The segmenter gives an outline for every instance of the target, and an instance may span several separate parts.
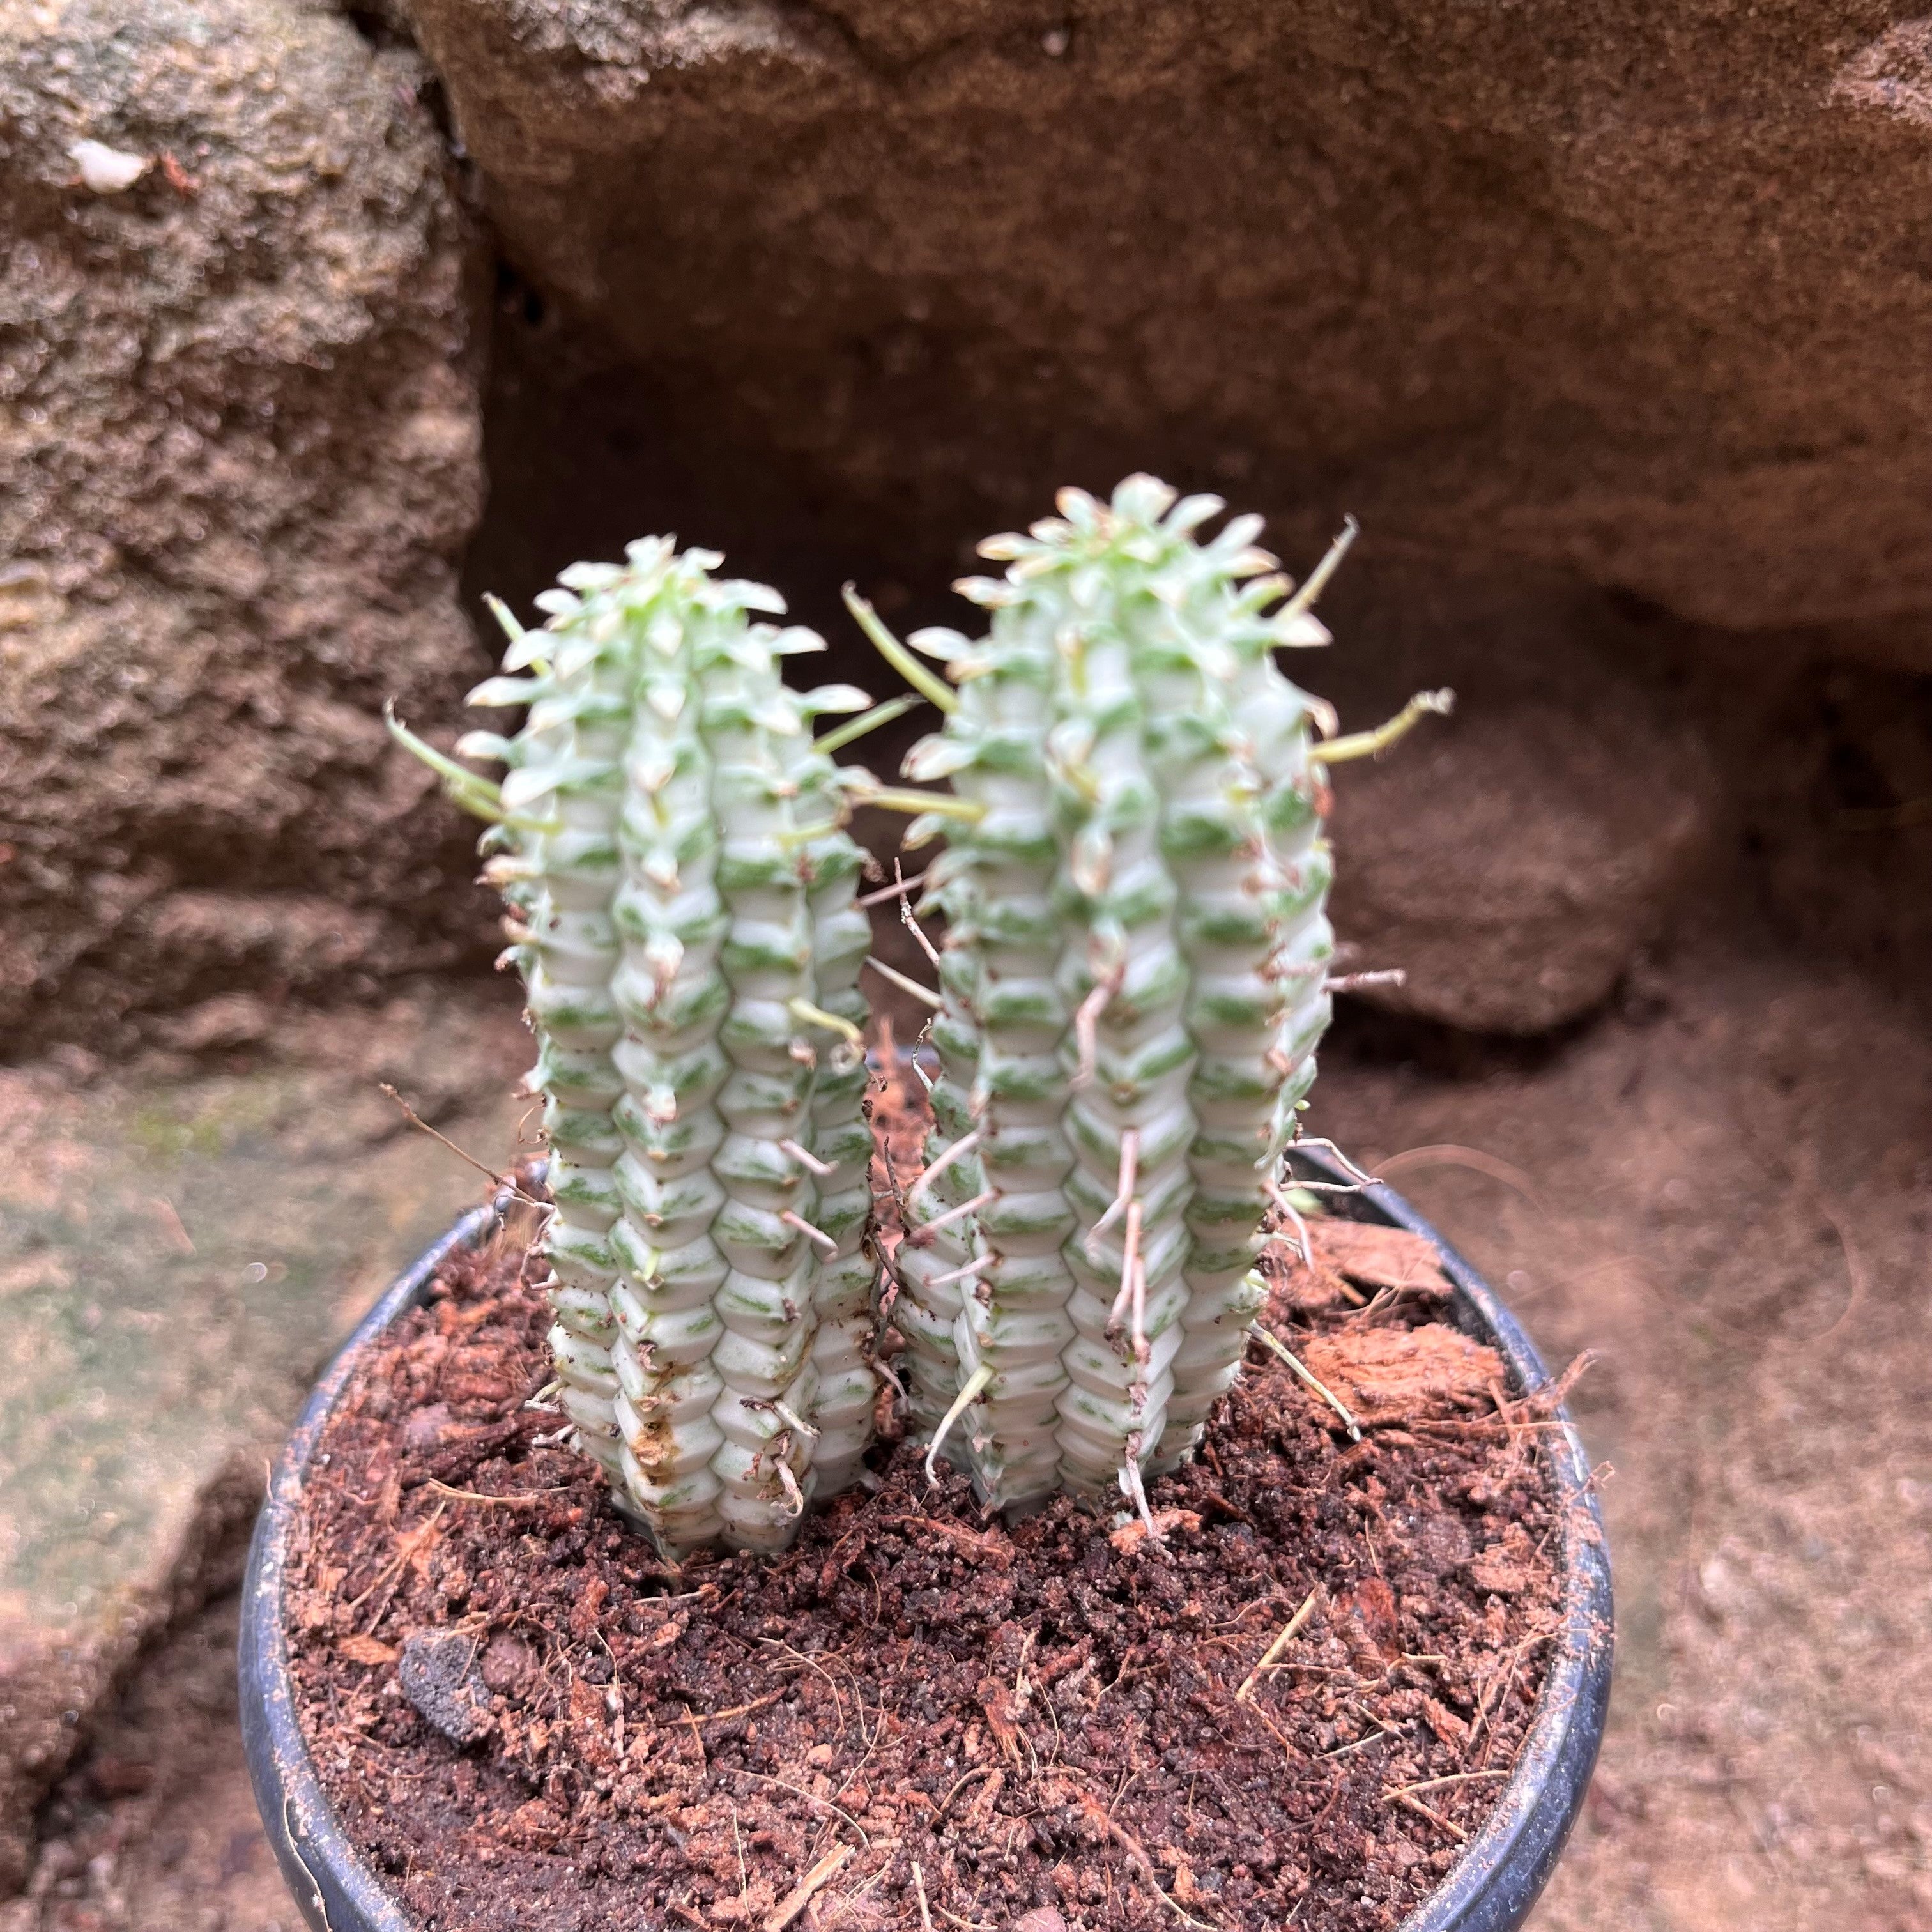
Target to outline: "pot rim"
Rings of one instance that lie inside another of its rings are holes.
[[[244,1590],[239,1657],[242,1729],[250,1779],[266,1832],[297,1904],[314,1932],[420,1932],[420,1928],[364,1862],[334,1816],[296,1716],[282,1610],[288,1534],[320,1436],[369,1343],[424,1293],[446,1258],[460,1246],[482,1245],[502,1223],[509,1195],[467,1212],[405,1271],[364,1315],[317,1384],[277,1461],[251,1542]],[[1610,1694],[1613,1648],[1612,1592],[1608,1555],[1588,1459],[1565,1405],[1544,1436],[1561,1514],[1564,1618],[1534,1715],[1511,1773],[1484,1825],[1466,1843],[1443,1880],[1401,1924],[1396,1932],[1514,1932],[1541,1892],[1579,1814],[1602,1739]],[[1379,1183],[1336,1198],[1337,1213],[1419,1234],[1437,1249],[1454,1288],[1450,1318],[1503,1355],[1510,1388],[1519,1395],[1549,1379],[1538,1354],[1514,1316],[1484,1279],[1399,1193]],[[1291,1150],[1298,1168],[1308,1178],[1345,1179],[1340,1164],[1312,1147]]]

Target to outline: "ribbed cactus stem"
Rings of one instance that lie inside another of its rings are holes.
[[[714,579],[715,555],[652,539],[630,546],[627,566],[577,566],[538,602],[550,616],[543,632],[514,634],[505,670],[471,701],[529,707],[514,740],[474,737],[460,748],[504,758],[503,808],[543,830],[495,830],[490,874],[506,891],[540,1051],[531,1084],[544,1095],[556,1210],[546,1239],[560,1400],[583,1446],[605,1466],[618,1498],[674,1554],[712,1543],[770,1550],[789,1542],[807,1502],[850,1484],[872,1435],[874,1264],[866,1248],[870,1137],[862,1114],[864,1002],[856,986],[870,926],[854,902],[861,854],[841,830],[840,776],[809,734],[813,716],[866,704],[850,686],[795,694],[778,678],[780,656],[823,646],[811,633],[752,622],[784,606],[764,586]]]
[[[1326,791],[1314,760],[1313,724],[1328,715],[1276,668],[1276,647],[1325,642],[1327,635],[1253,542],[1258,520],[1238,518],[1204,544],[1192,533],[1222,506],[1136,476],[1106,503],[1065,492],[1060,518],[982,547],[1010,565],[1005,578],[958,586],[993,614],[984,640],[928,631],[910,643],[949,664],[957,706],[906,761],[908,778],[950,780],[969,808],[926,819],[950,844],[926,875],[928,898],[946,913],[928,1182],[909,1196],[898,1308],[914,1417],[995,1504],[1023,1508],[1060,1485],[1145,1507],[1144,1480],[1192,1452],[1213,1403],[1234,1380],[1258,1295],[1252,1269],[1274,1179],[1329,1016]]]

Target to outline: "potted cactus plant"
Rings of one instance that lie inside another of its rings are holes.
[[[957,587],[991,615],[985,636],[915,633],[909,650],[848,586],[864,632],[940,719],[908,755],[916,789],[885,786],[833,754],[912,701],[793,689],[781,661],[821,647],[763,586],[719,578],[719,558],[650,540],[620,566],[576,566],[472,702],[517,709],[515,735],[472,734],[458,755],[500,763],[500,781],[401,738],[490,823],[485,872],[510,908],[508,960],[522,972],[548,1147],[547,1206],[526,1260],[502,1213],[481,1209],[397,1286],[319,1390],[278,1474],[257,1538],[243,1670],[250,1760],[272,1834],[309,1916],[332,1931],[424,1923],[377,1869],[383,1832],[337,1816],[316,1715],[347,1671],[360,1734],[426,1720],[424,1749],[472,1758],[454,1790],[515,1772],[523,1801],[477,1859],[550,1856],[572,1842],[638,1922],[980,1924],[958,1861],[998,1858],[1008,1910],[1102,1924],[1268,1922],[1282,1900],[1318,1900],[1312,1923],[1394,1923],[1334,1914],[1266,1821],[1262,1850],[1170,1850],[1165,1882],[1141,1835],[1094,1805],[1076,1752],[1043,1758],[1024,1719],[1085,1692],[1120,1617],[1068,1610],[1067,1566],[1089,1590],[1108,1565],[1167,1565],[1119,1580],[1165,1685],[1148,1686],[1142,1735],[1165,1734],[1187,1700],[1176,1645],[1212,1594],[1234,1622],[1273,1599],[1258,1583],[1244,1594],[1204,1540],[1212,1504],[1250,1570],[1257,1538],[1314,1586],[1234,1697],[1244,1720],[1284,1646],[1378,1630],[1390,1708],[1429,1712],[1418,1766],[1468,1732],[1443,1700],[1415,1693],[1396,1598],[1264,1537],[1294,1427],[1304,1461],[1373,1451],[1348,1408],[1261,1320],[1286,1248],[1318,1273],[1308,1220],[1328,1207],[1430,1243],[1466,1346],[1528,1402],[1544,1378],[1527,1343],[1487,1290],[1431,1233],[1301,1120],[1331,1004],[1328,770],[1382,748],[1448,695],[1429,692],[1371,733],[1343,736],[1276,662],[1326,640],[1315,603],[1353,526],[1298,590],[1256,544],[1259,520],[1130,477],[1105,502],[1070,490],[1029,534],[990,540],[1000,577]],[[1504,1428],[1496,1482],[1546,1520],[1551,1622],[1540,1700],[1475,1723],[1519,1726],[1515,1762],[1422,1778],[1378,1801],[1434,1820],[1437,1882],[1390,1882],[1412,1924],[1514,1925],[1532,1901],[1576,1808],[1601,1733],[1609,1598],[1585,1473],[1559,1410],[1533,1471]],[[341,1545],[332,1484],[396,1497],[408,1471],[388,1392],[452,1334],[496,1334],[541,1384],[472,1437],[504,1481],[564,1458],[560,1480],[500,1492],[431,1479],[447,1498],[392,1568],[438,1591],[434,1628],[340,1635],[362,1542]],[[916,1154],[882,1202],[866,1113],[866,860],[845,829],[854,801],[912,814],[906,847],[944,836],[908,917],[945,921],[924,1054],[884,1068],[913,1120]],[[497,1576],[517,1543],[580,1560],[572,1690],[541,1718],[514,1686],[518,1628],[550,1629]],[[432,1577],[422,1549],[454,1504],[555,1511],[592,1465],[612,1513],[586,1556],[581,1503],[548,1544],[467,1529],[453,1580]],[[1283,1356],[1330,1406],[1292,1425],[1259,1399],[1244,1421],[1228,1407],[1252,1339]],[[767,1718],[797,1746],[760,1744],[766,1645],[824,1682],[838,1712],[830,1738],[802,1716]],[[702,1771],[642,1728],[665,1709],[667,1656],[747,1646],[747,1660],[689,1668],[682,1700]],[[893,1577],[904,1655],[883,1676],[849,1661],[888,1606],[872,1563]],[[1282,1818],[1316,1817],[1324,1774],[1305,1741],[1261,1720],[1303,1768],[1278,1796]],[[1496,1784],[1473,1838],[1417,1792]],[[488,1252],[489,1292],[427,1324],[464,1255]],[[1008,1810],[981,1792],[969,1851],[947,1822],[958,1787],[1011,1778]],[[537,1898],[434,1910],[436,1923],[526,1924]],[[957,1734],[968,1767],[943,1803],[918,1757]],[[693,1848],[729,1811],[738,1893]],[[1138,1902],[1088,1898],[1116,1858]],[[961,1723],[952,1662],[982,1646]],[[863,1753],[823,1657],[844,1658]],[[747,1858],[739,1804],[773,1804]],[[899,1797],[861,1774],[898,1754]],[[962,1564],[969,1582],[946,1592],[910,1586]],[[742,1758],[728,1772],[706,1754],[706,1725]],[[1151,1788],[1188,1756],[1179,1742],[1144,1773]]]

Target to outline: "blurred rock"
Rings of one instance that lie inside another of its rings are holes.
[[[84,1756],[44,1802],[38,1821],[43,1834],[30,1898],[0,1906],[0,1932],[297,1932],[307,1922],[286,1888],[256,1812],[239,1742],[236,1665],[239,1593],[208,1604],[142,1655],[124,1686],[97,1717]]]
[[[1142,466],[1269,513],[1283,555],[1308,560],[1349,509],[1413,586],[1452,570],[1520,589],[1584,584],[1732,631],[1821,626],[1826,646],[1931,670],[1932,281],[1918,272],[1932,117],[1932,31],[1871,1],[1691,15],[1642,4],[1387,9],[1348,0],[1154,9],[1108,0],[1060,14],[1019,0],[938,8],[912,0],[690,9],[654,0],[401,0],[438,74],[533,313],[561,306],[588,320],[642,381],[638,488],[690,500],[722,477],[724,496],[768,489],[781,519],[825,518],[831,550],[884,553],[943,583],[963,542],[1041,511],[1057,482],[1102,487]]]
[[[248,994],[224,994],[201,1003],[176,1018],[164,1022],[155,1028],[158,1036],[166,1046],[190,1052],[202,1052],[258,1044],[269,1037],[274,1024],[274,1012],[262,1001]]]
[[[1581,712],[1537,700],[1503,706],[1466,705],[1450,721],[1428,720],[1380,760],[1339,766],[1333,775],[1336,880],[1331,910],[1338,934],[1349,945],[1346,969],[1402,968],[1405,984],[1367,987],[1354,994],[1384,1008],[1471,1030],[1528,1035],[1556,1026],[1601,1002],[1640,950],[1662,930],[1704,844],[1711,808],[1708,780],[1691,746],[1653,724],[1636,703],[1599,692]]]
[[[257,1054],[253,1066],[170,1079],[115,1067],[80,1088],[61,1070],[0,1069],[0,1156],[10,1179],[0,1211],[0,1898],[23,1878],[36,1802],[62,1774],[141,1645],[212,1592],[232,1586],[267,1464],[332,1344],[390,1278],[488,1186],[452,1152],[406,1124],[373,1081],[391,1079],[479,1159],[508,1165],[521,1104],[509,1091],[529,1049],[505,986],[327,1017],[284,1010],[278,1057]],[[190,1015],[214,1034],[236,1015]]]
[[[251,986],[368,993],[376,976],[476,956],[489,940],[483,897],[465,891],[469,838],[421,774],[391,756],[378,710],[388,693],[427,722],[447,722],[482,656],[455,604],[455,560],[479,510],[482,484],[470,237],[452,195],[422,61],[401,42],[365,40],[345,14],[293,0],[81,0],[0,16],[0,447],[8,478],[0,526],[0,1023],[124,1038],[124,1016]],[[112,192],[72,154],[88,142],[146,164]]]

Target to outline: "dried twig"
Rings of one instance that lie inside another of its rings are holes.
[[[1391,1802],[1397,1804],[1437,1826],[1460,1842],[1466,1842],[1467,1833],[1452,1821],[1407,1792],[1399,1791],[1384,1795]]]
[[[1273,1351],[1339,1415],[1353,1442],[1362,1440],[1360,1426],[1345,1404],[1324,1384],[1313,1375],[1282,1342],[1258,1322],[1251,1331],[1254,1336]]]
[[[902,921],[936,969],[940,966],[940,955],[924,932],[914,914],[909,898],[902,890],[899,898],[899,911]],[[894,860],[895,879],[903,887],[904,884],[901,862],[896,856]]]
[[[1319,1585],[1312,1590],[1280,1632],[1272,1642],[1235,1694],[1237,1702],[1248,1703],[1262,1676],[1275,1664],[1288,1646],[1306,1624],[1323,1592]]]
[[[981,1143],[981,1131],[976,1129],[952,1142],[926,1167],[910,1192],[916,1195],[938,1178],[953,1164],[976,1150]]]
[[[934,1233],[985,1207],[998,1198],[997,1190],[986,1190],[966,1202],[959,1204],[909,1230],[904,1238],[907,1245],[916,1247],[927,1245]]]
[[[852,1847],[839,1844],[819,1860],[764,1922],[764,1932],[782,1932],[804,1909],[817,1892],[836,1874],[852,1856]]]
[[[1069,1084],[1072,1090],[1078,1091],[1091,1084],[1097,1070],[1098,1028],[1102,1013],[1124,983],[1126,962],[1123,958],[1102,975],[1079,1004],[1074,1016],[1073,1030],[1078,1054],[1078,1066]]]
[[[1406,970],[1400,968],[1359,971],[1329,977],[1324,982],[1324,990],[1330,992],[1354,991],[1367,987],[1387,986],[1400,987],[1406,982]]]
[[[1128,1127],[1120,1134],[1119,1165],[1116,1194],[1111,1203],[1084,1238],[1084,1244],[1089,1259],[1097,1266],[1100,1258],[1094,1245],[1100,1237],[1125,1211],[1136,1191],[1140,1136],[1138,1128]]]
[[[794,1210],[788,1208],[782,1211],[778,1218],[782,1222],[792,1227],[814,1245],[831,1254],[836,1254],[838,1244],[832,1237],[807,1222]]]
[[[961,1526],[928,1516],[907,1515],[875,1518],[875,1526],[920,1529],[952,1543],[976,1561],[988,1562],[1000,1568],[1010,1568],[1015,1558],[1011,1543],[1001,1540],[992,1532],[976,1532]]]
[[[524,1192],[514,1182],[467,1152],[422,1118],[404,1099],[393,1084],[380,1083],[380,1090],[392,1100],[410,1124],[430,1136],[468,1165],[484,1174],[495,1186],[509,1192],[516,1199],[549,1214],[552,1205]]]
[[[925,874],[909,880],[904,879],[896,865],[896,880],[893,885],[859,897],[854,902],[857,908],[865,908],[896,898],[902,898],[922,886],[925,882]]]
[[[915,997],[938,1011],[944,1004],[941,994],[903,974],[874,956],[868,955],[863,962],[893,986]]]
[[[170,1242],[178,1252],[187,1256],[194,1256],[197,1252],[194,1244],[172,1202],[166,1196],[151,1197],[151,1204]]]
[[[812,1803],[822,1805],[844,1820],[856,1833],[868,1850],[872,1843],[857,1819],[842,1807],[786,1780],[741,1767],[733,1767],[733,1774],[754,1779],[786,1790]]]
[[[962,1928],[964,1932],[1000,1932],[1000,1928],[984,1923],[963,1918],[942,1906],[935,1908],[940,1916],[952,1924]]]
[[[707,1724],[716,1722],[723,1722],[753,1713],[767,1707],[788,1693],[794,1687],[788,1685],[751,1702],[720,1711],[708,1713],[700,1718],[694,1712],[688,1712],[688,1720],[695,1724]]]
[[[1063,1789],[1071,1792],[1078,1808],[1091,1823],[1122,1847],[1140,1870],[1150,1890],[1186,1924],[1202,1928],[1202,1932],[1222,1932],[1217,1924],[1193,1918],[1174,1898],[1161,1888],[1156,1869],[1141,1841],[1114,1820],[1095,1795],[1079,1785],[1064,1768],[1058,1775]]]
[[[558,1485],[535,1491],[503,1495],[494,1495],[455,1487],[432,1477],[423,1486],[448,1498],[481,1504],[512,1507],[532,1506],[549,1496],[562,1492],[569,1485]]]
[[[386,1583],[399,1576],[412,1556],[423,1546],[446,1508],[446,1502],[440,1502],[427,1520],[398,1536],[397,1553],[386,1563],[367,1589],[345,1606],[352,1614]]]
[[[1558,1634],[1554,1629],[1533,1632],[1509,1648],[1490,1672],[1478,1696],[1477,1711],[1464,1746],[1465,1760],[1472,1750],[1486,1722],[1498,1712],[1507,1699],[1523,1652]],[[1499,1683],[1504,1688],[1492,1711],[1490,1696]]]
[[[1412,1795],[1476,1780],[1507,1778],[1510,1773],[1500,1769],[1464,1772],[1431,1778],[1384,1790],[1384,1798],[1392,1802],[1406,1794]]]

